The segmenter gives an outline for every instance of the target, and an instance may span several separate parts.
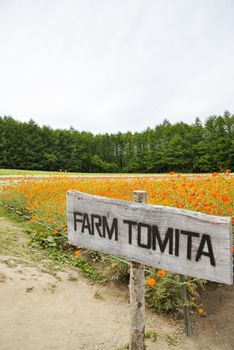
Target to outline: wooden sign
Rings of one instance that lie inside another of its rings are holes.
[[[182,274],[228,284],[233,284],[232,238],[232,229],[231,218],[225,217],[213,216],[181,209],[163,206],[142,204],[138,203],[111,199],[82,193],[70,190],[67,194],[68,235],[69,243],[76,246],[84,247],[124,258],[128,260]]]

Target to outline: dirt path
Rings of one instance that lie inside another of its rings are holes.
[[[1,312],[0,323],[0,350],[54,350],[77,350],[81,349],[94,350],[122,350],[128,341],[129,318],[128,309],[128,295],[127,288],[119,289],[113,286],[101,287],[90,283],[76,270],[64,269],[45,255],[43,251],[28,246],[28,238],[22,227],[6,218],[0,217],[0,308]],[[209,292],[206,296],[206,303],[208,307],[208,316],[204,318],[194,317],[195,333],[191,339],[187,339],[182,333],[183,325],[182,320],[176,321],[147,311],[146,330],[155,332],[159,335],[157,342],[146,340],[147,350],[164,350],[173,348],[184,350],[234,350],[234,334],[233,330],[234,318],[234,287],[218,287],[215,291]],[[176,346],[170,346],[171,338],[176,342]]]

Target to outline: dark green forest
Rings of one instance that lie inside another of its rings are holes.
[[[163,173],[171,171],[180,172],[194,172],[198,173],[220,171],[227,169],[234,171],[234,116],[226,111],[223,116],[209,116],[203,124],[197,117],[192,125],[181,122],[172,124],[167,120],[153,128],[149,128],[141,132],[130,132],[111,134],[94,134],[84,131],[78,131],[71,128],[67,130],[53,129],[47,126],[40,127],[32,119],[28,122],[20,122],[8,116],[0,117],[0,168],[8,168],[31,170],[45,170],[79,172],[110,172],[143,173]]]

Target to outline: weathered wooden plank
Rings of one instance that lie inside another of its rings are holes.
[[[129,283],[130,301],[130,318],[131,322],[130,326],[129,349],[132,350],[145,350],[145,294],[144,285],[145,281],[144,279],[145,273],[145,269],[144,265],[136,262],[131,262],[130,267],[130,279]],[[133,191],[133,197],[134,201],[138,203],[147,203],[147,193],[144,191]]]
[[[68,235],[70,243],[80,247],[85,247],[113,255],[123,257],[129,260],[156,267],[165,269],[169,271],[228,284],[233,284],[232,255],[232,231],[231,218],[214,216],[186,210],[162,206],[156,206],[131,202],[116,200],[82,193],[70,190],[67,194]]]

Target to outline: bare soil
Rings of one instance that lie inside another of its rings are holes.
[[[125,349],[128,342],[129,322],[129,315],[128,292],[127,286],[120,286],[114,285],[100,286],[92,284],[82,277],[78,270],[65,268],[57,263],[44,252],[28,245],[28,238],[23,226],[4,217],[0,217],[0,308],[1,312],[0,323],[0,350],[7,350],[77,350],[81,349],[94,350],[120,350]],[[183,334],[183,319],[176,320],[171,317],[159,315],[155,312],[146,309],[146,332],[158,335],[156,343],[149,339],[146,340],[147,350],[159,349],[164,350],[171,348],[185,350],[234,350],[234,334],[233,330],[234,318],[234,286],[221,286],[213,283],[204,294],[203,299],[207,312],[207,317],[201,317],[193,314],[192,321],[194,334],[190,339]],[[176,345],[169,345],[175,341]]]

